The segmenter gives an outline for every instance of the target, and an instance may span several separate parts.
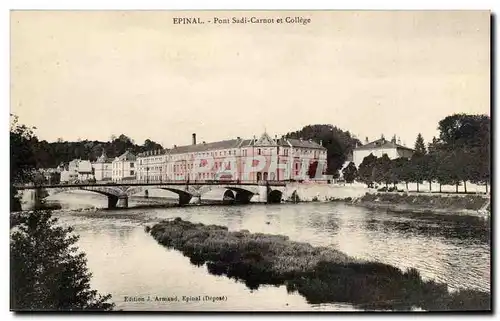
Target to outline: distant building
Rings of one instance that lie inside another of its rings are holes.
[[[105,152],[103,149],[103,152],[101,156],[92,164],[92,166],[94,170],[94,176],[96,180],[96,181],[111,180],[112,180],[112,160],[107,157]]]
[[[181,146],[175,146],[171,149],[165,151],[165,157],[161,158],[155,155],[159,162],[162,158],[167,162],[161,171],[164,179],[182,180],[186,179],[193,180],[231,180],[266,181],[305,179],[302,175],[304,167],[307,171],[315,164],[322,163],[322,175],[326,170],[326,149],[321,144],[311,140],[278,138],[272,138],[267,133],[263,133],[260,138],[244,139],[239,138],[207,143],[196,143],[196,134],[193,134],[193,141],[191,145]],[[250,171],[245,170],[249,168],[259,169]],[[141,166],[141,175],[145,172]],[[205,168],[200,170],[200,166]]]
[[[154,181],[164,181],[172,179],[168,174],[167,169],[166,171],[167,166],[168,156],[167,150],[163,149],[161,150],[157,150],[149,151],[142,153],[138,154],[137,159],[137,179],[141,181],[147,182]]]
[[[61,179],[60,177],[61,182],[66,182],[89,181],[94,179],[93,169],[90,160],[73,159],[75,160],[70,161],[68,165],[68,169],[61,172]]]
[[[90,161],[88,160],[81,160],[78,165],[78,180],[81,181],[86,181],[93,180],[94,178],[92,165]]]
[[[394,159],[403,157],[407,158],[411,158],[414,152],[414,150],[405,146],[403,146],[396,142],[395,139],[389,141],[382,137],[380,139],[367,143],[364,145],[356,147],[353,151],[353,161],[358,169],[364,158],[371,154],[377,157],[382,157],[385,153],[390,159]]]
[[[113,181],[118,182],[124,180],[136,180],[136,156],[129,151],[127,151],[121,155],[113,160],[112,165],[112,171],[111,175]]]

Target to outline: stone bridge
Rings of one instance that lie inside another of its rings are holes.
[[[259,202],[276,203],[281,201],[285,188],[285,184],[277,182],[255,183],[224,183],[220,182],[216,183],[174,183],[164,183],[156,184],[152,183],[140,184],[124,184],[120,183],[112,184],[90,184],[56,185],[22,186],[15,186],[19,190],[34,190],[34,195],[35,207],[44,198],[48,196],[72,190],[84,190],[101,194],[107,196],[108,200],[108,208],[112,209],[117,207],[128,208],[128,200],[130,196],[138,194],[148,195],[148,190],[155,189],[160,189],[169,191],[178,195],[179,199],[179,205],[185,205],[189,203],[195,198],[200,203],[203,195],[211,190],[215,187],[225,189],[224,196],[224,200],[236,203],[245,204],[250,202],[251,198],[255,195],[259,195]]]

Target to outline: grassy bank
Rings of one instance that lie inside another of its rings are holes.
[[[162,245],[179,250],[195,264],[200,266],[206,264],[210,274],[223,275],[243,281],[250,288],[255,289],[264,284],[277,285],[286,285],[288,291],[301,293],[310,303],[346,302],[365,309],[381,309],[408,310],[415,306],[428,310],[490,310],[490,293],[466,290],[451,294],[447,291],[447,286],[430,281],[424,283],[417,270],[413,269],[404,272],[392,266],[380,263],[363,261],[352,258],[341,252],[327,247],[314,247],[310,244],[290,241],[287,236],[251,233],[246,230],[231,232],[224,226],[196,224],[177,218],[172,221],[163,221],[146,230]]]
[[[373,208],[382,208],[394,211],[430,212],[439,213],[454,212],[468,214],[476,214],[479,209],[488,201],[484,196],[476,195],[447,196],[439,195],[420,195],[400,193],[382,193],[370,194],[368,193],[355,201],[355,204]]]

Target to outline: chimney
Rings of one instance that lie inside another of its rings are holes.
[[[177,148],[177,145],[174,144],[174,149]]]
[[[323,142],[324,141],[320,140],[320,146],[323,146]]]
[[[311,143],[312,141],[312,139],[307,140]]]
[[[298,139],[301,141],[303,141],[303,138],[301,137]]]
[[[192,145],[196,145],[196,133],[193,133],[192,136]]]
[[[369,142],[369,141],[368,137],[365,137],[365,144],[368,144]]]

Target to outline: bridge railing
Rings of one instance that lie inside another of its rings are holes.
[[[109,181],[83,181],[63,182],[48,184],[35,184],[31,183],[23,184],[14,184],[14,186],[22,188],[41,188],[49,186],[52,187],[91,186],[110,186],[133,185],[194,185],[198,184],[203,185],[260,185],[281,186],[293,180],[259,180],[261,181],[253,180],[212,180],[208,179],[204,180],[150,180],[131,180]]]

